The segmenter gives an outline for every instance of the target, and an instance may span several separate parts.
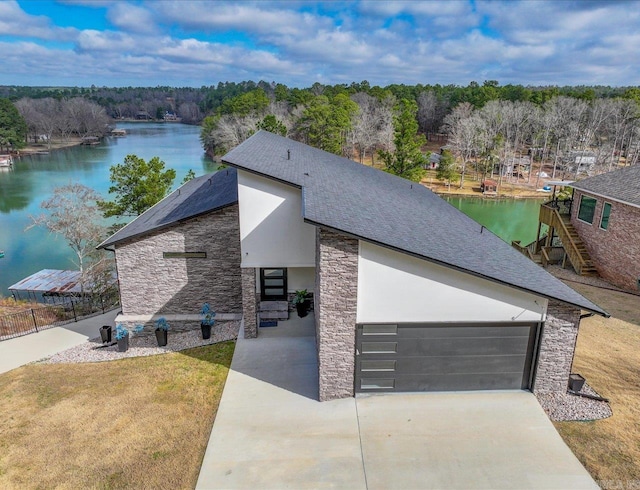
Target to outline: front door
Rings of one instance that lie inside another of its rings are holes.
[[[287,301],[287,269],[263,268],[260,271],[260,283],[261,301]]]

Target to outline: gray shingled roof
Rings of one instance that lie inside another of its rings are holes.
[[[449,267],[549,298],[553,298],[599,314],[608,315],[603,310],[554,277],[457,209],[423,186],[352,161],[264,131],[260,131],[223,157],[223,161],[233,166],[302,188],[304,220],[313,224],[321,225]],[[290,160],[286,155],[290,149]]]
[[[238,201],[237,188],[237,169],[231,168],[192,179],[158,203],[149,209],[97,247],[103,248],[128,239],[149,233],[149,232],[164,228],[180,221],[191,218],[232,205]]]
[[[594,176],[571,184],[571,187],[588,192],[596,194],[603,197],[640,207],[640,165],[636,165]]]

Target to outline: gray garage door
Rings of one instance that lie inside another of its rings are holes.
[[[538,324],[508,324],[485,325],[399,324],[381,324],[358,325],[356,352],[356,392],[486,390],[513,389],[528,389]]]

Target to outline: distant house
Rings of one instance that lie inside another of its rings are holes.
[[[591,173],[596,163],[597,158],[595,153],[591,151],[571,151],[567,157],[562,160],[565,168],[574,172],[583,173]]]
[[[614,284],[626,289],[636,291],[640,289],[640,165],[635,165],[582,180],[571,184],[574,191],[571,221],[588,251],[600,275]]]
[[[525,389],[540,392],[566,392],[582,310],[607,316],[603,310],[554,277],[423,186],[271,133],[259,131],[222,158],[229,168],[191,180],[100,245],[115,252],[119,277],[122,312],[116,321],[130,326],[164,315],[173,325],[197,329],[201,304],[207,301],[217,313],[241,319],[245,337],[260,343],[261,312],[272,311],[284,303],[285,315],[295,291],[307,290],[314,305],[319,400],[330,400],[367,392]]]
[[[424,165],[424,169],[427,170],[431,169],[432,170],[437,169],[439,168],[439,164],[442,156],[443,155],[435,153],[431,152],[428,160]]]
[[[138,120],[151,120],[153,119],[150,114],[146,111],[138,111],[136,114],[135,119]]]

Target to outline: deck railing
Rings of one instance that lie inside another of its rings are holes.
[[[565,222],[560,213],[560,208],[555,206],[551,203],[544,203],[540,209],[540,221],[554,228],[563,244],[568,257],[573,267],[580,276],[586,263],[570,233]]]
[[[119,305],[118,295],[107,297],[100,297],[93,300],[79,301],[71,301],[65,304],[51,305],[43,305],[19,312],[0,316],[0,341],[33,333],[79,320],[96,314],[103,313]]]

